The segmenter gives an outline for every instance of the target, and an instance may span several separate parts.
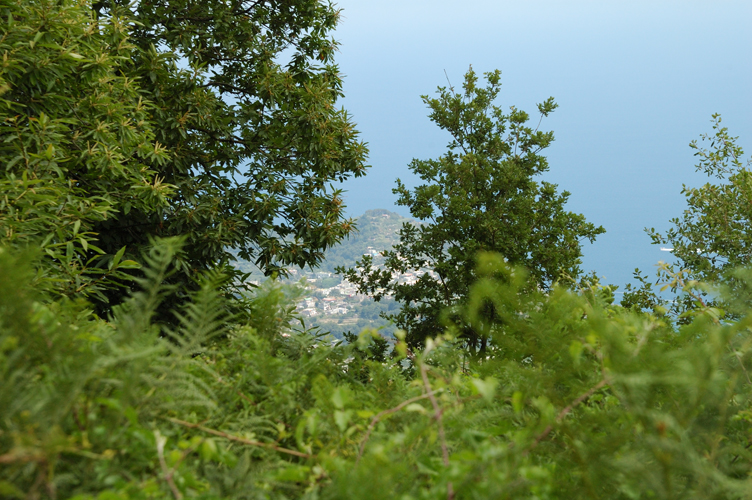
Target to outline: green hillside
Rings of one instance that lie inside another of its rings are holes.
[[[325,259],[317,271],[329,272],[333,273],[337,266],[351,267],[362,255],[371,251],[376,252],[389,249],[399,240],[398,232],[403,223],[413,221],[398,214],[385,209],[374,209],[367,211],[356,219],[356,230],[339,244],[327,250]],[[251,280],[256,281],[262,281],[266,279],[253,263],[239,259],[234,265],[242,271],[252,273]],[[374,257],[374,263],[379,264],[382,260],[378,257]],[[309,269],[299,270],[299,272],[312,271]]]
[[[378,252],[389,249],[399,240],[398,232],[403,223],[411,220],[384,209],[376,209],[367,211],[357,219],[356,232],[339,244],[326,252],[326,259],[320,268],[325,271],[332,272],[338,266],[352,266],[363,254],[371,252]],[[379,258],[374,260],[379,264]]]
[[[356,231],[338,245],[327,250],[325,260],[318,269],[290,269],[290,276],[284,281],[297,282],[305,278],[306,296],[309,301],[308,314],[304,310],[305,306],[299,303],[298,308],[303,317],[313,312],[314,316],[306,319],[307,324],[315,326],[339,339],[347,332],[357,333],[368,327],[379,329],[384,336],[391,338],[396,328],[380,316],[381,313],[395,313],[400,307],[390,296],[378,302],[358,294],[353,295],[354,290],[331,290],[341,284],[342,280],[334,271],[337,266],[351,267],[366,253],[373,255],[374,265],[380,265],[384,259],[379,255],[381,251],[390,249],[399,240],[398,232],[402,224],[412,220],[384,209],[375,209],[367,211],[356,219]],[[235,264],[240,270],[252,273],[250,281],[258,285],[267,279],[249,262],[240,260]],[[336,313],[328,312],[324,302],[325,297],[337,297]]]

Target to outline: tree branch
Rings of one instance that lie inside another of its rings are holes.
[[[294,450],[283,448],[271,443],[266,443],[247,439],[220,431],[205,427],[201,425],[188,422],[168,417],[165,417],[166,420],[185,427],[198,429],[204,432],[230,440],[251,446],[256,446],[274,450],[278,452],[287,454],[303,458],[310,458],[311,455]]]
[[[397,412],[412,403],[431,397],[435,393],[431,392],[423,395],[411,398],[390,409],[385,410],[377,414],[371,421],[364,437],[361,443],[356,461],[356,466],[357,466],[364,452],[365,446],[375,426],[383,417]]]
[[[427,366],[421,362],[420,369],[425,389],[434,409],[434,417],[438,424],[439,435],[441,444],[443,462],[445,467],[450,467],[448,451],[442,417],[443,412],[441,408],[440,408],[430,385],[427,374]],[[447,483],[448,492],[447,495],[448,500],[455,498],[451,481]]]
[[[158,430],[154,431],[157,449],[158,457],[163,473],[164,480],[167,482],[176,500],[183,500],[183,495],[177,487],[173,479],[174,469],[170,470],[167,465],[164,456],[164,447],[168,438],[161,435]]]
[[[560,423],[566,416],[569,413],[578,405],[590,397],[598,390],[607,385],[607,381],[604,379],[572,402],[559,413],[555,419],[555,423]],[[549,435],[553,428],[553,424],[549,424],[542,433],[538,435],[532,444],[523,452],[523,456],[527,456],[536,446]]]

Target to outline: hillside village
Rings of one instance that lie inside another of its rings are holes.
[[[395,330],[380,316],[383,311],[389,313],[398,311],[398,304],[390,297],[385,297],[379,302],[375,302],[372,297],[359,293],[354,285],[341,278],[334,270],[338,266],[351,267],[365,255],[373,256],[373,266],[380,268],[384,260],[381,251],[391,249],[398,240],[398,232],[403,223],[416,223],[384,208],[368,211],[356,220],[357,232],[337,246],[328,250],[324,261],[318,269],[288,268],[288,276],[282,281],[298,283],[307,289],[297,306],[297,312],[311,325],[319,326],[322,331],[328,331],[338,338],[344,332],[351,331],[356,332],[368,326],[384,329],[383,333],[388,335]],[[418,281],[422,275],[433,272],[420,270],[416,272],[392,276],[401,283],[412,284]],[[266,278],[252,272],[250,263],[238,262],[238,268],[252,273],[250,284],[260,285]]]
[[[359,293],[354,285],[330,272],[318,272],[300,273],[296,270],[290,270],[290,277],[294,280],[296,276],[300,276],[299,281],[311,292],[302,299],[297,308],[300,314],[304,317],[331,316],[345,315],[349,312],[355,312],[366,303],[372,303],[373,299],[369,296]],[[416,283],[424,274],[433,272],[420,270],[414,273],[393,274],[393,278],[401,283],[410,284]],[[332,279],[339,280],[338,284],[325,288],[323,284],[330,284]],[[369,255],[380,256],[374,249]],[[372,267],[380,267],[376,265]]]

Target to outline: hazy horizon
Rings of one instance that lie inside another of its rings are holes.
[[[682,184],[699,185],[707,180],[695,171],[690,141],[711,130],[710,116],[717,111],[742,146],[752,145],[752,90],[748,84],[752,71],[748,50],[752,43],[748,22],[752,17],[752,3],[739,1],[701,2],[633,2],[627,3],[534,1],[522,3],[475,0],[463,2],[413,0],[369,2],[341,0],[342,20],[334,36],[341,44],[336,60],[345,76],[342,105],[351,113],[364,141],[369,142],[371,167],[366,177],[343,183],[348,216],[357,216],[372,208],[384,208],[409,217],[406,207],[397,207],[391,190],[398,176],[409,185],[416,184],[406,167],[413,158],[435,158],[443,154],[449,138],[430,121],[420,95],[434,95],[437,86],[447,86],[447,76],[456,87],[471,64],[478,73],[501,69],[502,89],[498,103],[505,108],[513,104],[534,116],[535,104],[553,95],[560,107],[540,127],[555,132],[555,142],[545,153],[552,168],[541,178],[559,185],[559,189],[572,192],[567,208],[608,230],[592,245],[584,244],[584,270],[594,270],[608,282],[621,285],[629,281],[635,266],[652,275],[656,263],[671,256],[651,245],[643,227],[666,230],[670,218],[680,216],[684,208]]]

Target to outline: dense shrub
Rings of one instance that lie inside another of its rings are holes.
[[[519,498],[747,498],[750,493],[750,318],[721,324],[712,310],[699,312],[692,324],[677,329],[665,320],[609,305],[601,289],[520,294],[528,277],[492,255],[483,256],[467,309],[458,313],[494,339],[482,360],[457,347],[451,326],[415,354],[399,342],[391,358],[375,357],[370,332],[345,347],[297,329],[287,290],[269,285],[250,301],[251,321],[228,317],[215,285],[218,276],[207,275],[187,306],[177,313],[179,330],[156,326],[154,315],[179,244],[173,240],[156,243],[148,257],[143,289],[116,309],[110,322],[95,319],[85,301],[47,301],[29,285],[33,277],[29,261],[4,250],[0,254],[0,478],[0,492],[8,498]]]

